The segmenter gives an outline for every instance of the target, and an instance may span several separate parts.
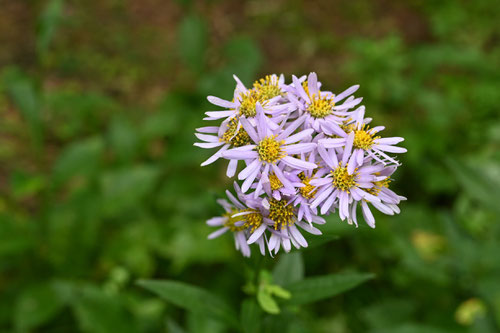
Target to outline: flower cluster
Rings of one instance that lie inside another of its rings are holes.
[[[277,253],[281,247],[288,252],[292,246],[300,248],[308,245],[300,230],[319,236],[322,232],[313,224],[325,224],[323,216],[337,212],[341,220],[358,226],[358,205],[366,223],[374,229],[375,221],[370,206],[385,214],[392,215],[399,212],[398,204],[405,199],[389,189],[392,175],[400,164],[390,153],[405,153],[406,149],[396,146],[404,138],[396,137],[384,138],[379,135],[384,126],[370,127],[371,118],[365,118],[365,107],[360,105],[362,99],[353,96],[359,87],[357,84],[338,94],[323,90],[315,72],[305,77],[292,76],[292,83],[286,84],[283,75],[269,75],[255,82],[252,88],[247,88],[235,75],[236,85],[233,98],[230,102],[213,96],[208,97],[209,102],[226,110],[218,111],[207,111],[204,119],[221,121],[220,125],[198,128],[195,135],[201,141],[194,144],[203,148],[217,148],[216,152],[201,165],[208,165],[221,158],[228,161],[226,176],[233,177],[238,169],[238,161],[243,166],[237,177],[241,184],[234,182],[235,195],[226,190],[227,199],[218,201],[225,211],[224,215],[207,220],[208,225],[220,228],[208,236],[214,238],[228,231],[233,233],[236,246],[245,256],[250,256],[250,244],[257,243],[263,256],[268,251],[272,255]]]

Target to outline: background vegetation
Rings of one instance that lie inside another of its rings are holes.
[[[393,0],[278,1],[163,1],[159,0],[39,1],[2,0],[0,9],[0,332],[233,332],[230,322],[242,322],[246,332],[499,332],[500,320],[500,116],[498,105],[500,94],[500,5],[494,0],[397,1]],[[194,128],[202,125],[202,113],[210,108],[205,95],[231,96],[234,85],[231,75],[235,73],[247,84],[268,73],[304,74],[315,70],[326,87],[338,92],[355,83],[362,84],[359,93],[376,123],[386,125],[386,135],[405,137],[408,151],[396,176],[395,190],[408,197],[399,216],[376,215],[377,229],[348,226],[333,217],[324,229],[326,241],[305,251],[259,262],[257,255],[246,261],[234,249],[229,235],[209,242],[205,220],[220,213],[215,200],[231,182],[224,177],[224,162],[206,169],[198,166],[209,154],[192,146]],[[353,271],[374,274],[374,278],[339,296],[304,305],[281,302],[279,315],[266,314],[255,303],[248,281],[270,282],[284,286],[303,277]],[[223,322],[196,302],[186,305],[192,312],[177,308],[137,284],[138,279],[168,279],[196,285],[225,300],[222,306],[207,295],[212,310],[228,306]],[[252,275],[257,264],[265,270],[260,276]]]

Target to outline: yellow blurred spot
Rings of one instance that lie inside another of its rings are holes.
[[[484,303],[480,299],[476,298],[472,298],[460,304],[455,313],[455,318],[457,322],[464,326],[468,326],[474,323],[476,319],[484,316],[486,312],[486,307]]]
[[[424,259],[428,260],[432,260],[436,258],[443,250],[445,246],[445,239],[440,235],[421,230],[417,230],[412,233],[411,241],[413,245],[416,249],[420,256]]]

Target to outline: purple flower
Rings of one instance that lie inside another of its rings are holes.
[[[259,193],[263,185],[262,179],[267,179],[270,171],[273,171],[285,187],[293,190],[293,185],[287,180],[278,164],[283,164],[295,169],[307,170],[316,168],[316,164],[295,158],[289,155],[309,152],[316,148],[316,143],[309,142],[305,143],[296,143],[304,138],[311,135],[314,131],[312,129],[304,130],[292,135],[291,135],[304,121],[303,117],[296,120],[283,130],[279,127],[278,130],[272,130],[266,121],[266,117],[259,103],[257,103],[257,115],[256,130],[247,119],[241,118],[241,124],[250,137],[252,144],[245,146],[231,149],[221,152],[222,157],[231,160],[245,160],[247,165],[238,175],[238,179],[244,181],[242,185],[242,191],[246,192],[260,173],[262,175],[257,184],[256,191]]]
[[[214,126],[202,127],[197,129],[198,133],[194,135],[203,142],[194,143],[194,145],[203,148],[210,148],[221,147],[218,151],[200,165],[205,166],[214,162],[221,157],[222,152],[234,147],[242,147],[250,144],[251,141],[249,136],[238,121],[237,118],[233,118],[227,119],[222,123],[220,127]],[[231,160],[227,168],[226,175],[230,177],[234,176],[237,168],[238,160]]]
[[[359,88],[359,85],[352,86],[340,94],[336,95],[328,91],[320,91],[321,84],[318,82],[316,73],[311,72],[306,81],[301,82],[296,76],[292,76],[293,80],[294,93],[289,93],[289,99],[295,104],[299,111],[299,114],[305,114],[306,118],[305,124],[306,128],[312,128],[319,133],[323,132],[329,135],[346,135],[340,126],[343,122],[347,110],[355,106],[361,102],[362,98],[349,98],[341,105],[336,104],[352,94]]]
[[[220,228],[209,235],[207,239],[212,239],[218,237],[228,231],[233,232],[236,249],[240,250],[244,256],[249,257],[251,253],[250,247],[247,243],[247,238],[256,232],[261,236],[266,227],[263,223],[263,217],[261,211],[261,205],[260,201],[256,201],[249,198],[242,193],[236,183],[234,185],[238,198],[234,197],[228,190],[226,192],[229,202],[223,199],[216,200],[224,209],[226,213],[219,217],[215,217],[208,220],[207,225]],[[258,242],[262,255],[265,255],[265,245],[263,237],[254,237],[254,242]]]
[[[364,157],[368,155],[383,164],[392,163],[399,164],[395,159],[387,155],[386,152],[395,153],[403,153],[407,151],[405,148],[393,146],[405,140],[404,138],[398,137],[383,138],[375,135],[385,128],[380,126],[369,128],[364,117],[365,111],[363,106],[356,113],[354,123],[349,123],[345,126],[347,133],[354,133],[354,136],[346,136],[342,138],[328,138],[319,140],[319,144],[327,148],[336,148],[352,144],[347,140],[352,140],[353,151],[350,159],[348,163],[353,168],[362,164]]]
[[[226,173],[229,178],[235,175],[241,159],[245,167],[237,174],[242,188],[235,182],[236,197],[226,190],[229,201],[218,200],[226,214],[208,220],[207,224],[219,228],[208,236],[214,238],[228,231],[233,233],[236,248],[246,256],[250,256],[250,244],[257,243],[263,256],[267,250],[272,256],[282,248],[287,252],[293,247],[300,248],[309,246],[301,230],[317,235],[322,233],[312,224],[322,224],[326,221],[320,216],[338,212],[340,219],[357,226],[357,209],[360,205],[362,214],[368,226],[375,228],[375,220],[371,210],[371,206],[388,216],[399,213],[399,203],[407,198],[398,195],[389,189],[390,178],[400,164],[388,153],[404,153],[407,149],[395,146],[404,139],[399,137],[381,138],[378,134],[384,126],[369,127],[372,118],[365,118],[365,106],[359,106],[362,99],[352,96],[360,86],[356,85],[337,95],[329,91],[319,90],[322,86],[314,72],[305,77],[292,76],[292,84],[286,84],[283,75],[268,75],[254,83],[249,90],[235,75],[236,87],[231,101],[209,96],[210,103],[227,109],[222,111],[208,111],[205,120],[221,120],[220,126],[209,126],[198,128],[195,134],[199,141],[194,144],[205,149],[217,148],[216,152],[203,162],[202,166],[212,163],[221,157],[229,161]],[[253,192],[245,194],[251,188]]]
[[[399,214],[400,212],[398,205],[402,200],[406,200],[405,197],[397,195],[396,193],[389,189],[389,184],[391,181],[390,177],[397,168],[394,166],[387,166],[377,173],[378,179],[383,179],[373,182],[374,186],[366,190],[369,193],[379,198],[379,202],[376,201],[370,202],[377,210],[387,215]],[[370,227],[375,228],[375,220],[366,200],[361,200],[362,214],[365,220]],[[357,218],[356,214],[357,202],[354,202],[351,208],[351,219],[357,227]]]
[[[268,225],[272,225],[271,229],[271,235],[267,243],[269,251],[276,254],[282,246],[286,253],[290,251],[292,245],[298,249],[302,247],[307,247],[308,243],[301,233],[297,226],[310,233],[316,235],[321,235],[321,231],[313,226],[312,223],[323,224],[326,222],[322,217],[314,215],[310,223],[306,223],[298,219],[297,215],[298,211],[296,207],[291,204],[290,198],[283,197],[280,201],[273,198],[269,199],[264,199],[262,202],[263,207],[267,210],[267,216],[263,219]]]
[[[257,114],[256,104],[260,103],[264,113],[269,114],[278,119],[282,118],[282,114],[287,112],[291,105],[290,103],[280,103],[282,96],[280,94],[269,99],[273,84],[273,78],[270,78],[268,83],[266,79],[262,82],[256,83],[257,88],[247,89],[239,79],[234,75],[237,85],[233,95],[233,101],[226,100],[213,96],[207,96],[208,101],[214,105],[229,109],[221,111],[208,111],[204,113],[208,116],[203,120],[213,120],[239,118],[248,118],[253,125],[255,125],[253,119]],[[276,128],[275,122],[265,119],[271,127]]]
[[[256,197],[260,195],[264,192],[269,196],[277,200],[280,200],[282,196],[290,196],[296,194],[296,188],[302,186],[300,180],[292,175],[287,171],[283,171],[282,174],[291,184],[294,188],[286,188],[274,172],[269,172],[267,179],[262,174],[258,176],[260,180],[262,177],[262,190],[259,192],[255,191],[254,196]],[[256,188],[257,184],[252,185],[252,188]]]
[[[369,193],[367,189],[372,188],[375,181],[381,180],[375,174],[383,169],[383,165],[378,165],[364,164],[357,168],[353,168],[348,165],[352,150],[352,140],[350,140],[351,144],[344,148],[330,149],[318,146],[318,151],[327,167],[329,172],[325,173],[323,177],[311,180],[311,184],[319,187],[318,192],[310,207],[317,207],[321,204],[320,214],[326,214],[334,204],[338,205],[340,220],[351,219],[351,212],[349,209],[355,201],[359,201],[363,200],[371,202],[380,202],[379,198]],[[349,137],[354,136],[354,133],[350,132]]]

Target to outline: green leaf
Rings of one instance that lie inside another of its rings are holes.
[[[3,80],[7,92],[12,101],[28,124],[30,128],[30,133],[33,141],[36,147],[40,147],[43,139],[42,135],[41,111],[39,93],[33,80],[24,73],[16,68],[10,68],[4,71]]]
[[[118,297],[109,295],[97,288],[92,286],[86,286],[81,291],[81,295],[77,301],[73,304],[73,311],[80,327],[81,331],[95,333],[105,333],[114,332],[129,333],[138,332],[135,323],[130,315],[126,311],[121,301]]]
[[[10,182],[12,193],[15,198],[26,198],[34,195],[42,190],[46,185],[46,181],[44,177],[39,175],[31,174],[18,170],[13,172],[10,178]]]
[[[15,326],[18,331],[27,331],[39,326],[47,322],[58,314],[62,309],[64,305],[63,299],[58,295],[57,291],[51,283],[43,283],[38,285],[27,288],[21,294],[16,301],[14,318]]]
[[[116,117],[112,120],[109,132],[109,138],[111,147],[116,154],[119,159],[124,160],[132,158],[138,146],[138,137],[136,128],[128,121],[124,118],[120,117]]]
[[[279,285],[284,286],[288,284],[302,280],[304,277],[304,265],[302,256],[301,252],[294,252],[292,253],[282,254],[278,262],[273,271],[273,282]]]
[[[180,24],[178,35],[178,46],[181,58],[193,71],[200,71],[204,65],[205,53],[207,41],[207,31],[205,23],[201,18],[193,15],[186,16]]]
[[[228,70],[231,72],[236,74],[241,79],[243,83],[249,83],[254,80],[257,73],[262,63],[262,54],[256,42],[250,38],[244,37],[238,37],[229,41],[225,47],[225,54],[228,59]]]
[[[201,313],[219,320],[237,329],[238,325],[237,316],[228,304],[223,300],[217,296],[201,288],[177,281],[163,280],[139,280],[138,285],[155,293],[167,301],[186,310]]]
[[[260,332],[262,313],[260,308],[254,299],[247,299],[242,302],[240,318],[241,318],[241,325],[245,333],[256,333]]]
[[[257,294],[257,300],[261,308],[265,311],[271,314],[278,314],[280,313],[280,309],[277,303],[268,291],[264,289],[259,289],[258,293]]]
[[[352,273],[340,273],[331,275],[312,277],[288,285],[287,288],[293,295],[288,304],[297,305],[306,304],[332,297],[343,292],[353,288],[362,283],[374,277],[372,274]]]
[[[53,176],[56,183],[63,182],[72,177],[78,175],[89,175],[94,172],[99,164],[101,154],[104,148],[104,145],[100,137],[92,137],[82,141],[73,143],[63,150],[55,164]]]
[[[455,175],[457,179],[471,197],[474,198],[493,210],[500,211],[500,205],[497,204],[500,200],[500,185],[479,169],[478,168],[474,168],[453,159],[446,159],[448,166]]]
[[[37,49],[40,54],[44,54],[47,50],[51,41],[60,22],[62,16],[63,2],[62,0],[50,0],[47,4],[40,16],[37,28]]]
[[[110,171],[102,175],[101,184],[105,202],[105,212],[109,214],[114,214],[132,206],[151,192],[160,174],[160,170],[156,166],[150,165],[139,165],[131,167]]]
[[[277,285],[270,285],[266,286],[266,288],[269,293],[283,299],[290,299],[291,297],[291,293],[287,290]]]

